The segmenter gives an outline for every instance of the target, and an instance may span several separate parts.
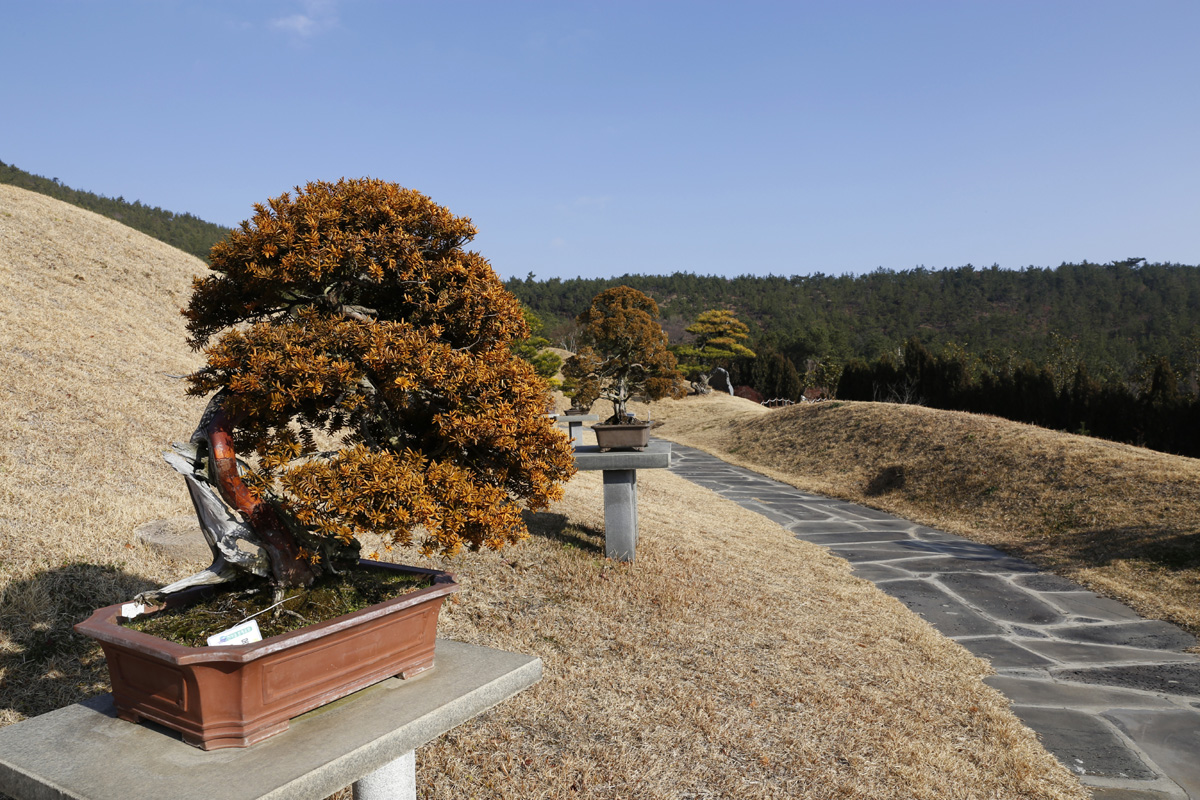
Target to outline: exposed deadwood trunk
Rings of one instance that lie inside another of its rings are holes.
[[[219,394],[212,399],[192,440],[202,440],[208,443],[211,475],[225,501],[232,507],[241,513],[267,553],[273,580],[278,586],[310,586],[318,574],[313,566],[300,557],[300,546],[270,503],[254,496],[239,476],[236,455],[232,442],[232,433],[237,421],[230,418],[223,406],[223,396]]]

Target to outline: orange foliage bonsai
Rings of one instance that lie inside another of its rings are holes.
[[[197,583],[216,583],[238,570],[256,572],[279,586],[309,585],[319,573],[352,563],[362,534],[382,534],[390,544],[417,546],[422,554],[452,556],[462,549],[499,548],[528,536],[520,508],[541,509],[562,495],[561,484],[575,472],[570,445],[545,414],[549,387],[508,345],[529,335],[519,302],[502,285],[484,257],[463,248],[477,232],[469,219],[456,216],[417,192],[375,179],[314,182],[255,207],[256,214],[211,249],[211,276],[196,280],[186,315],[192,348],[205,349],[207,364],[188,378],[190,395],[215,393],[191,442],[167,457],[185,476],[217,561]],[[325,452],[317,447],[321,439],[335,443]],[[236,455],[253,453],[247,464]]]
[[[650,401],[684,396],[682,377],[676,369],[676,358],[667,348],[667,337],[658,322],[659,310],[653,299],[637,290],[624,285],[600,292],[592,301],[591,306],[575,319],[582,328],[584,346],[562,366],[566,389],[577,405],[588,408],[598,399],[607,399],[613,404],[614,412],[604,424],[628,424],[637,421],[627,412],[627,402],[637,395]]]

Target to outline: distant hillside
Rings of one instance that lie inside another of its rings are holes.
[[[202,220],[190,214],[179,214],[156,207],[144,206],[140,201],[128,202],[122,197],[112,198],[86,191],[74,189],[59,182],[57,178],[50,179],[29,173],[14,166],[0,161],[0,184],[7,184],[49,196],[113,219],[187,253],[206,260],[211,246],[228,234],[228,228]]]
[[[1127,259],[1107,264],[1084,263],[1016,270],[967,266],[942,270],[877,271],[861,276],[810,275],[724,278],[679,272],[668,276],[626,275],[609,279],[512,279],[505,285],[546,321],[550,337],[588,306],[593,295],[614,285],[627,285],[651,295],[660,305],[668,332],[676,342],[684,327],[702,311],[713,308],[730,308],[752,327],[756,340],[773,345],[800,367],[808,358],[829,358],[842,363],[854,358],[873,359],[915,336],[934,352],[951,342],[979,355],[1015,353],[1039,363],[1063,355],[1054,351],[1066,342],[1095,375],[1126,368],[1151,356],[1166,356],[1179,367],[1194,359],[1200,340],[1195,334],[1200,323],[1200,267],[1175,264],[1147,264],[1141,259]]]

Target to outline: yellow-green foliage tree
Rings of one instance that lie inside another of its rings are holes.
[[[709,380],[717,367],[727,367],[733,358],[755,358],[755,352],[742,343],[749,335],[749,328],[738,319],[732,311],[714,309],[701,313],[695,322],[685,330],[695,336],[693,342],[675,347],[675,353],[681,362],[680,367],[682,371],[695,377],[696,388],[703,393],[709,392]]]
[[[589,308],[575,319],[582,328],[583,347],[562,366],[566,390],[578,406],[589,407],[601,397],[613,403],[614,412],[606,424],[623,424],[633,421],[627,410],[627,400],[639,395],[650,401],[683,396],[682,376],[676,369],[676,359],[667,348],[667,338],[658,321],[659,311],[654,299],[625,285],[603,291],[594,298]]]
[[[417,546],[423,554],[451,556],[464,547],[500,549],[529,535],[519,511],[543,508],[563,494],[561,484],[575,472],[570,445],[546,416],[548,386],[509,345],[530,335],[519,302],[502,285],[484,257],[463,248],[477,232],[469,219],[455,216],[420,193],[374,178],[315,183],[255,206],[256,214],[211,250],[211,276],[196,280],[186,315],[192,347],[206,351],[207,365],[189,377],[191,395],[216,394],[196,435],[225,501],[242,512],[269,555],[275,583],[293,585],[311,583],[330,554],[367,533],[381,534],[394,544]],[[234,451],[254,452],[254,469],[239,478]],[[318,452],[317,433],[334,436],[334,450]]]

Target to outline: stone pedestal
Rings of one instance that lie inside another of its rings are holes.
[[[536,683],[543,669],[539,658],[439,639],[435,668],[409,680],[389,679],[292,720],[289,730],[251,747],[204,751],[183,743],[177,734],[149,724],[134,724],[116,718],[111,695],[103,695],[0,729],[0,791],[18,800],[159,798],[163,800],[258,800],[320,800],[353,783],[358,800],[395,800],[415,798],[415,748]]]
[[[666,468],[670,466],[671,443],[653,439],[644,451],[616,451],[602,452],[594,445],[578,446],[575,453],[576,465],[579,470],[599,470],[603,472],[605,518],[605,553],[608,558],[623,561],[634,561],[638,535],[637,492],[637,469]]]
[[[573,415],[565,414],[563,415],[558,415],[556,421],[559,423],[566,423],[568,427],[568,431],[570,438],[575,445],[577,450],[579,447],[580,437],[582,430],[583,422],[593,422],[598,421],[599,417],[593,414]]]

